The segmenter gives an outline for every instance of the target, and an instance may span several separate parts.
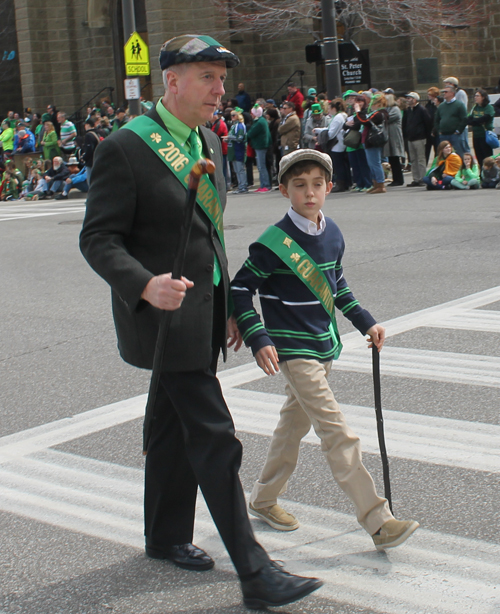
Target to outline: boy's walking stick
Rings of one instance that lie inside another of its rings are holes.
[[[211,160],[199,159],[190,172],[183,224],[181,230],[179,245],[172,271],[172,279],[181,279],[195,208],[198,186],[202,175],[208,173],[214,173],[215,165]],[[164,352],[166,347],[169,330],[175,310],[173,311],[163,311],[160,323],[154,356],[152,373],[147,401],[143,431],[143,454],[146,456],[151,435],[155,404],[158,390]]]
[[[381,398],[380,371],[380,359],[379,352],[374,342],[372,345],[372,355],[373,375],[374,387],[375,407],[378,437],[383,469],[384,493],[389,505],[392,513],[392,502],[388,460],[385,442],[384,427],[382,411]]]

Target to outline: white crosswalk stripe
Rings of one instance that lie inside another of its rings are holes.
[[[80,213],[85,211],[84,200],[79,199],[74,201],[73,199],[70,201],[39,201],[32,202],[16,201],[15,204],[0,204],[0,222],[39,217],[58,215],[69,213]]]
[[[327,583],[318,595],[389,613],[402,614],[437,612],[456,614],[467,612],[494,612],[500,605],[497,574],[500,546],[420,529],[404,548],[383,555],[375,551],[369,537],[356,524],[354,517],[298,503],[286,502],[286,507],[302,521],[300,530],[290,533],[277,533],[254,520],[258,538],[274,557],[286,559],[289,571],[320,576]],[[141,470],[127,468],[51,450],[35,454],[19,466],[12,460],[11,466],[3,464],[0,473],[2,509],[65,528],[85,533],[139,549],[143,547],[142,506],[143,474]],[[207,549],[216,557],[219,569],[233,570],[201,497],[198,505],[195,542]]]
[[[285,559],[290,571],[320,576],[326,584],[317,595],[389,614],[419,614],[434,612],[449,614],[500,612],[498,573],[500,545],[420,529],[405,547],[384,554],[376,552],[369,536],[357,525],[354,516],[287,501],[285,506],[301,520],[301,529],[290,533],[278,533],[254,520],[259,539],[275,558]],[[143,471],[50,449],[55,446],[142,417],[147,395],[130,399],[0,438],[0,509],[9,512],[139,549],[143,547],[142,505]],[[389,456],[500,474],[500,426],[386,410],[385,419]],[[460,382],[498,388],[500,362],[499,358],[388,347],[383,352],[382,373],[453,382],[461,375]],[[237,388],[265,376],[253,363],[221,372],[220,379],[238,431],[269,436],[273,433],[283,396]],[[422,326],[445,326],[473,324],[469,330],[486,330],[490,321],[494,326],[500,313],[493,311],[476,312],[477,308],[500,300],[500,287],[447,304],[398,318],[386,324],[391,335]],[[200,496],[196,527],[196,542],[216,556],[219,568],[233,570],[206,508]],[[350,425],[360,437],[364,451],[378,453],[373,408],[342,406]],[[363,338],[356,334],[344,336],[345,351],[337,367],[364,373],[369,367],[369,355]],[[318,444],[316,436],[311,432],[304,440]]]

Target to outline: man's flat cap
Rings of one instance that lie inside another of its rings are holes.
[[[165,42],[160,50],[159,61],[161,69],[164,70],[171,66],[185,63],[198,62],[211,62],[224,61],[229,69],[237,66],[240,62],[239,58],[233,53],[210,36],[200,35],[182,35]]]

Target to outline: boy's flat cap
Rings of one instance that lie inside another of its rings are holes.
[[[210,36],[200,35],[192,35],[186,34],[166,41],[161,48],[159,58],[160,68],[164,70],[173,65],[195,62],[210,62],[225,61],[227,68],[233,68],[240,63],[239,58],[232,52],[226,48]]]
[[[328,172],[331,180],[333,169],[331,160],[329,155],[323,153],[312,149],[298,149],[288,154],[281,158],[279,168],[278,180],[280,184],[283,176],[292,166],[299,162],[306,161],[316,162],[325,168]]]

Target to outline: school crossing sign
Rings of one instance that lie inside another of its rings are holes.
[[[148,47],[138,33],[134,32],[130,37],[124,47],[125,62],[126,76],[145,76],[150,74],[149,51]]]

